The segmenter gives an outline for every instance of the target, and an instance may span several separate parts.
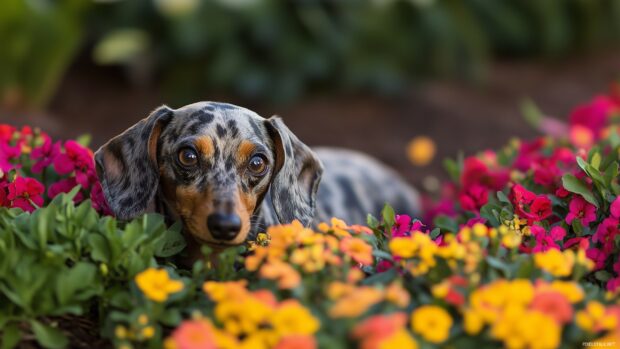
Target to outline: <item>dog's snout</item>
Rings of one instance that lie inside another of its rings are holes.
[[[220,240],[233,240],[239,233],[241,229],[241,220],[239,216],[235,214],[213,213],[208,216],[207,221],[207,225],[209,230],[214,238]]]

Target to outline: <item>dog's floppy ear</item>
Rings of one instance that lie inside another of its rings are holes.
[[[317,190],[323,170],[322,164],[313,151],[303,143],[290,131],[279,117],[275,116],[266,121],[266,125],[274,144],[275,152],[275,166],[270,189],[272,203],[279,221],[284,224],[296,219],[300,220],[305,225],[309,225],[314,217]]]
[[[95,154],[96,169],[106,199],[113,213],[120,219],[127,220],[135,217],[145,212],[154,199],[159,181],[159,172],[157,162],[157,145],[160,133],[165,126],[172,118],[174,114],[173,110],[166,106],[160,106],[147,117],[103,145]]]

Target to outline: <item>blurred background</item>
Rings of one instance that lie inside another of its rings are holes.
[[[565,118],[573,106],[607,90],[610,82],[620,76],[620,0],[170,0],[2,0],[0,6],[0,123],[39,126],[54,137],[73,138],[85,133],[91,134],[93,149],[127,128],[163,103],[175,107],[201,100],[221,100],[246,106],[265,116],[280,114],[292,130],[309,145],[336,145],[362,150],[393,166],[417,186],[433,187],[434,178],[445,178],[441,159],[504,145],[512,137],[532,137],[537,134],[522,115],[522,109],[535,105],[547,115]],[[418,163],[417,167],[407,159],[408,142],[420,136],[408,152]]]

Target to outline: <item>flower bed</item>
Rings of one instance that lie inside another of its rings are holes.
[[[226,250],[215,257],[205,245],[202,253],[211,256],[187,269],[175,267],[175,257],[185,247],[178,225],[166,227],[161,216],[150,214],[130,222],[119,222],[109,215],[94,173],[91,152],[76,142],[54,143],[42,132],[0,126],[0,206],[0,262],[0,328],[4,347],[35,340],[49,348],[92,346],[191,348],[418,348],[447,347],[568,348],[600,345],[610,347],[620,344],[620,262],[618,257],[620,208],[618,175],[620,147],[620,94],[609,94],[576,108],[567,126],[539,117],[540,128],[560,136],[547,136],[531,141],[513,141],[503,149],[445,163],[454,180],[444,186],[440,202],[430,205],[422,221],[394,213],[387,205],[379,219],[369,216],[367,226],[351,226],[335,218],[311,230],[296,223],[271,227],[246,246]],[[76,319],[88,319],[92,337],[77,336]]]

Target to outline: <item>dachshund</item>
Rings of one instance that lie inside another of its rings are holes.
[[[158,212],[164,215],[169,223],[180,220],[186,236],[219,250],[243,243],[270,225],[287,223],[296,219],[306,226],[337,217],[351,224],[364,224],[368,213],[378,214],[385,203],[391,204],[397,212],[416,214],[419,209],[419,195],[395,172],[366,155],[354,151],[331,148],[310,148],[299,140],[277,116],[266,119],[250,110],[230,104],[211,102],[199,102],[175,110],[164,105],[158,108],[147,117],[103,145],[95,154],[96,169],[106,199],[116,218],[128,220],[147,212]]]

